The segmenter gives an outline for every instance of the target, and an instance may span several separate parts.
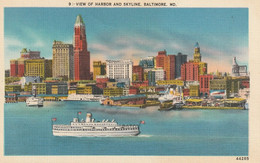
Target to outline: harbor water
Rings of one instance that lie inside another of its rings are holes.
[[[197,110],[159,111],[157,107],[150,107],[145,109],[110,106],[103,106],[96,102],[78,102],[74,101],[52,102],[45,101],[43,107],[26,107],[26,103],[9,103],[4,105],[4,153],[6,156],[15,155],[114,155],[124,155],[128,156],[137,155],[152,156],[150,155],[161,156],[248,156],[248,110]],[[90,112],[96,120],[110,119],[109,120],[115,119],[120,124],[137,124],[142,120],[146,122],[140,126],[141,134],[133,137],[56,137],[52,135],[52,118],[57,118],[56,124],[69,124],[72,119],[77,116],[77,112],[83,112],[78,118],[85,119],[86,113]]]

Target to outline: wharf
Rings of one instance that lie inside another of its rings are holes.
[[[203,109],[207,110],[214,109],[224,110],[228,109],[237,110],[244,110],[244,107],[228,107],[214,106],[184,106],[181,108],[186,109]]]

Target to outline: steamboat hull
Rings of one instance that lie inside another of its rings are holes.
[[[136,136],[140,134],[140,131],[136,130],[132,131],[100,131],[63,131],[53,130],[53,135],[56,136],[65,136],[82,137],[123,137],[132,136]]]

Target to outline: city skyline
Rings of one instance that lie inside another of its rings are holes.
[[[248,9],[244,8],[235,9],[233,8],[209,8],[176,9],[144,8],[111,8],[90,8],[84,9],[80,8],[76,9],[62,8],[5,8],[5,47],[5,69],[9,69],[10,59],[14,59],[20,57],[20,51],[25,48],[41,52],[41,56],[51,60],[52,56],[52,46],[53,40],[61,41],[72,44],[73,38],[73,28],[76,16],[81,13],[86,26],[86,33],[89,50],[91,53],[91,69],[94,60],[119,59],[131,59],[137,66],[139,59],[149,56],[156,56],[158,51],[166,49],[167,54],[176,54],[180,52],[188,55],[188,60],[193,58],[194,43],[199,42],[201,51],[202,61],[208,63],[209,72],[218,70],[221,71],[231,72],[232,64],[232,58],[236,56],[240,65],[248,65]],[[40,15],[42,21],[38,20]]]

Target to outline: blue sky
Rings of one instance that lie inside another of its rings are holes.
[[[165,49],[168,54],[176,54],[180,52],[188,55],[188,59],[192,59],[194,45],[198,41],[201,49],[202,61],[207,62],[209,71],[217,71],[215,70],[230,72],[231,70],[232,58],[236,55],[238,64],[248,65],[248,8],[5,8],[4,13],[5,69],[9,69],[9,60],[19,58],[21,49],[24,48],[40,51],[42,57],[48,58],[52,59],[52,46],[53,40],[57,40],[72,44],[74,23],[78,14],[82,14],[86,27],[86,31],[88,44],[88,48],[91,54],[91,61],[95,60],[118,59],[132,59],[136,65],[140,59],[149,56],[156,56],[158,51]]]

